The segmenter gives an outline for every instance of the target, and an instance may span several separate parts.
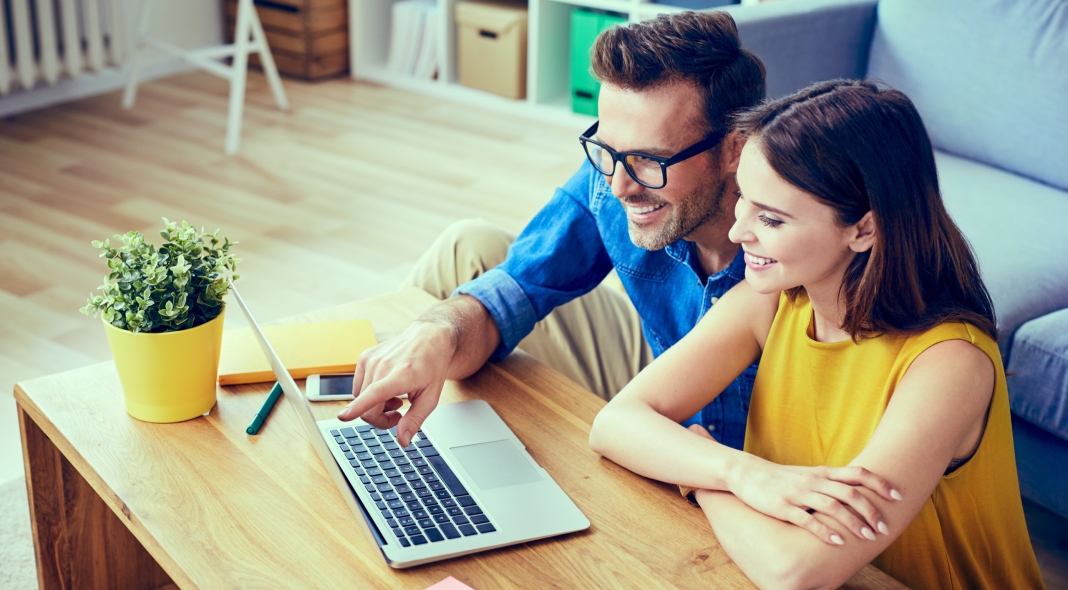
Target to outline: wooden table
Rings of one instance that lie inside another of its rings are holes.
[[[258,437],[245,435],[245,429],[265,398],[269,384],[219,388],[218,403],[207,417],[167,426],[140,422],[125,414],[119,381],[112,362],[20,383],[16,387],[40,584],[42,588],[153,588],[174,584],[182,588],[266,587],[287,588],[424,588],[451,575],[478,590],[511,587],[749,588],[753,586],[719,546],[701,512],[682,499],[672,487],[639,477],[589,451],[587,440],[593,418],[605,402],[521,352],[462,381],[447,383],[441,402],[486,399],[525,444],[532,457],[549,472],[593,523],[587,531],[402,570],[391,570],[360,528],[364,524],[352,515],[306,440],[294,413],[283,398]],[[392,337],[435,300],[414,289],[301,316],[290,321],[321,321],[370,318],[380,340]],[[900,588],[893,580],[869,565],[848,583],[853,588]],[[334,416],[341,404],[337,402],[315,405],[319,418]]]

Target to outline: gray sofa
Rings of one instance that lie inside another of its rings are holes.
[[[908,94],[921,113],[934,144],[942,193],[948,209],[972,244],[997,310],[1000,346],[1006,361],[1020,486],[1024,496],[1068,519],[1068,108],[1068,2],[1057,0],[781,0],[771,3],[726,8],[736,19],[744,45],[762,58],[768,70],[768,97],[786,94],[815,81],[844,77],[878,79]]]

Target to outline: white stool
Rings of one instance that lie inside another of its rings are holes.
[[[147,31],[151,6],[155,0],[143,0],[136,40],[129,62],[126,85],[122,103],[124,108],[132,108],[136,97],[141,54],[146,46],[151,46],[186,60],[207,71],[230,81],[229,109],[225,149],[227,154],[235,154],[239,148],[248,59],[249,53],[258,52],[273,95],[280,109],[287,110],[289,105],[259,19],[253,5],[253,0],[238,0],[235,36],[235,44],[191,50],[186,50],[148,36]],[[233,56],[233,65],[228,66],[214,60]]]

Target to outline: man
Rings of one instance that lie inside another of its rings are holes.
[[[592,70],[602,84],[599,100],[600,121],[580,138],[588,159],[512,244],[508,233],[483,222],[462,222],[449,229],[418,263],[405,286],[419,286],[445,300],[428,311],[400,335],[362,354],[354,377],[354,401],[338,415],[342,421],[360,417],[381,428],[396,426],[400,442],[406,445],[436,405],[445,380],[468,377],[489,360],[500,360],[518,346],[608,400],[646,365],[687,334],[721,295],[745,277],[741,250],[727,238],[737,197],[734,176],[743,141],[728,131],[730,113],[764,98],[764,69],[759,59],[741,47],[733,19],[724,12],[686,12],[607,30],[599,36],[591,52]],[[725,445],[742,447],[755,364],[686,425],[700,423]],[[600,283],[615,268],[627,294]],[[403,418],[397,411],[406,392],[412,405]]]

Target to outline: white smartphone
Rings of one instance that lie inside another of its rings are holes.
[[[306,396],[309,401],[349,401],[354,399],[352,394],[353,374],[313,374],[308,376],[305,384]],[[406,399],[407,393],[397,396]]]
[[[309,401],[345,401],[354,399],[352,394],[353,382],[353,374],[313,374],[308,376],[305,384],[306,388],[306,395]]]

